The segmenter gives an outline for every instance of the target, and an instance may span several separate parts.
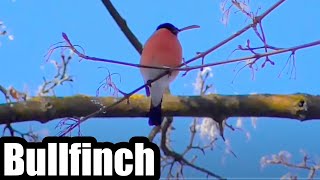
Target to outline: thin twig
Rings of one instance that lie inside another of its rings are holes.
[[[308,48],[314,46],[320,45],[320,40],[315,41],[301,45],[296,46],[288,48],[279,49],[274,51],[260,54],[257,53],[253,55],[240,58],[237,58],[225,61],[221,61],[195,66],[189,66],[185,68],[178,68],[180,67],[184,64],[192,62],[193,58],[183,63],[179,67],[173,68],[165,67],[149,66],[137,64],[118,61],[114,60],[98,58],[88,56],[83,54],[76,50],[65,33],[61,34],[66,41],[69,47],[80,57],[85,59],[103,62],[118,64],[123,65],[140,68],[144,68],[161,69],[171,71],[189,71],[199,69],[206,67],[221,65],[244,61],[252,59],[261,59],[259,58],[275,55],[284,53],[289,52],[294,52],[298,50]],[[205,53],[201,53],[201,57],[206,55],[207,52],[203,52]],[[165,74],[161,76],[168,75],[166,74]],[[195,57],[198,57],[199,55]]]

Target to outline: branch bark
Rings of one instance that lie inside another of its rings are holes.
[[[165,95],[163,102],[163,115],[171,117],[227,117],[268,117],[287,118],[305,121],[305,120],[320,119],[320,96],[315,96],[307,94],[299,94],[281,95],[273,94],[245,95],[222,95],[211,94],[203,96],[177,96]],[[20,102],[0,104],[0,124],[14,123],[18,122],[37,121],[44,123],[61,118],[72,118],[85,116],[98,110],[104,106],[108,106],[118,100],[118,98],[110,97],[101,97],[101,98],[82,95],[65,97],[34,97],[24,102]],[[147,117],[149,109],[149,99],[142,95],[134,95],[129,99],[129,103],[125,101],[111,108],[106,112],[99,113],[95,117],[103,118],[138,117]]]

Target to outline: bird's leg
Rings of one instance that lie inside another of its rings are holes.
[[[146,84],[147,86],[145,88],[147,97],[148,96],[150,96],[150,90],[151,84],[151,80],[148,80]]]
[[[165,66],[162,67],[164,68],[168,68],[167,73],[168,71],[168,78],[171,76],[172,72],[173,71],[169,68],[171,67]]]
[[[146,86],[147,85],[149,87],[151,87],[152,80],[147,80]]]

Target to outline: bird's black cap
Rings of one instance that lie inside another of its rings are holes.
[[[162,23],[164,24],[160,24],[157,28],[156,30],[162,29],[163,28],[167,29],[172,33],[175,35],[177,35],[178,34],[180,30],[176,27],[170,23]]]

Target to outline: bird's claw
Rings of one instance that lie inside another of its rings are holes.
[[[152,80],[148,80],[146,84],[147,84],[147,86],[151,87]]]

